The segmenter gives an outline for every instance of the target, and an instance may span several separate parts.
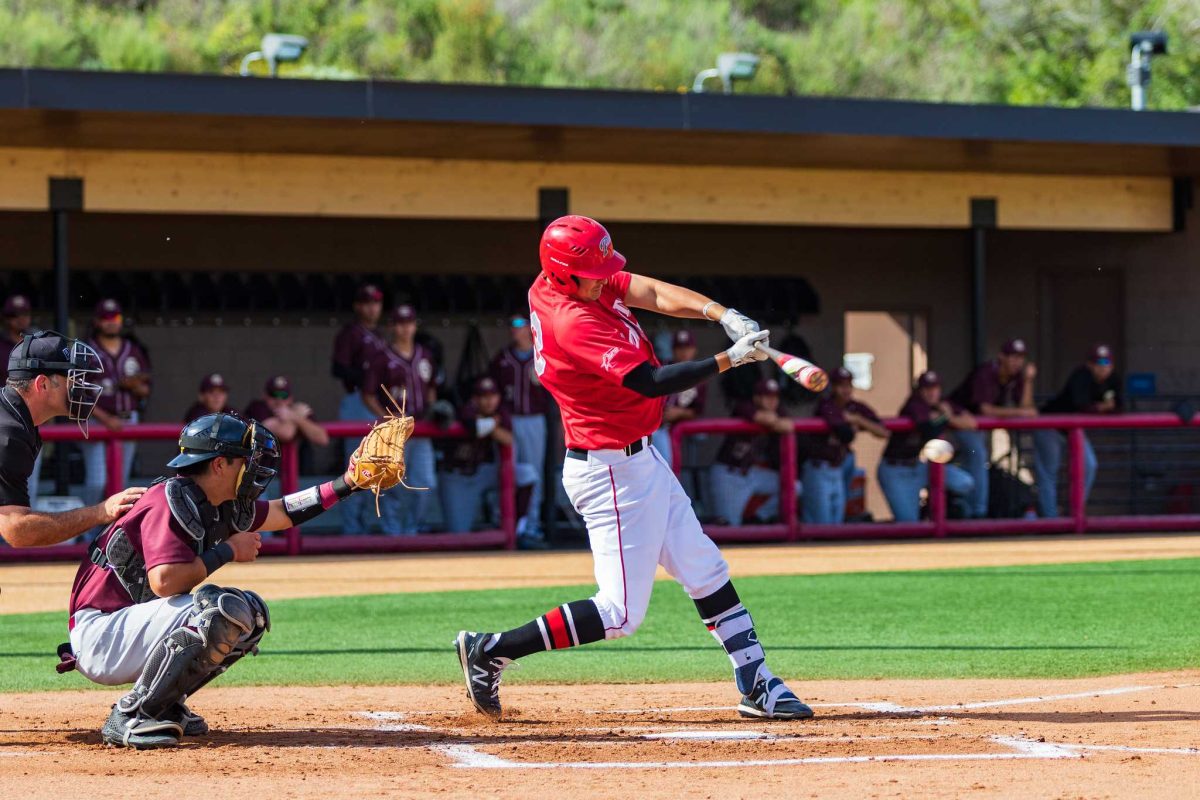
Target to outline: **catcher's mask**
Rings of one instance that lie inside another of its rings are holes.
[[[30,379],[40,375],[65,375],[67,382],[68,419],[77,422],[85,438],[89,435],[87,423],[103,390],[101,385],[89,382],[86,375],[103,373],[103,367],[96,351],[86,344],[53,331],[41,331],[25,335],[11,351],[8,362],[8,376],[19,379]]]
[[[239,474],[237,482],[237,498],[245,500],[255,500],[263,493],[277,473],[279,450],[276,438],[265,426],[229,413],[206,414],[189,423],[180,434],[179,443],[180,453],[166,465],[175,468],[185,467],[221,456],[245,458],[245,462]]]

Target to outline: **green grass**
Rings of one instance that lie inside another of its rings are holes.
[[[1200,665],[1200,626],[1196,622],[1200,596],[1200,559],[1189,559],[977,569],[744,578],[736,584],[753,614],[774,671],[797,678],[950,677],[1062,677],[1187,668]],[[461,679],[450,643],[459,628],[491,630],[514,626],[565,601],[588,596],[589,586],[513,590],[364,596],[280,601],[272,604],[274,626],[259,657],[242,661],[221,680],[225,685],[455,683]],[[673,583],[658,583],[647,620],[634,638],[527,658],[505,681],[546,683],[717,680],[729,678],[728,662],[699,622],[691,602]],[[90,687],[76,672],[61,677],[54,672],[54,646],[65,638],[64,614],[0,615],[0,691],[26,691]]]

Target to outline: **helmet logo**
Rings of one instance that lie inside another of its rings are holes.
[[[600,241],[598,246],[601,256],[606,259],[612,256],[613,248],[610,235],[605,235]]]

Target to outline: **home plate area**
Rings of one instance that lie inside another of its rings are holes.
[[[461,686],[214,687],[196,695],[191,707],[207,717],[214,731],[172,750],[143,753],[105,748],[97,734],[114,696],[96,691],[6,695],[0,734],[0,785],[26,800],[59,799],[66,784],[93,798],[160,795],[163,786],[210,781],[213,758],[222,763],[231,796],[327,797],[354,794],[405,797],[503,786],[502,796],[551,797],[555,800],[597,797],[957,797],[964,796],[1111,797],[1188,797],[1200,781],[1200,673],[1175,673],[1068,680],[880,680],[792,682],[818,713],[811,721],[776,722],[738,718],[733,706],[737,696],[726,683],[651,685],[505,685],[505,720],[494,723],[471,710]]]
[[[566,713],[562,719],[528,718],[528,710],[513,708],[503,723],[494,725],[426,712],[366,711],[357,714],[381,731],[401,731],[448,735],[451,740],[428,745],[434,751],[444,755],[450,767],[467,770],[574,769],[613,770],[712,769],[890,762],[1079,759],[1095,753],[1200,756],[1196,747],[1085,741],[1076,736],[1053,739],[1031,733],[1031,723],[1043,718],[1052,725],[1056,716],[1098,722],[1121,712],[1076,709],[1080,701],[1100,701],[1124,695],[1157,696],[1171,691],[1194,690],[1199,684],[1129,685],[1065,693],[911,705],[882,700],[814,701],[817,720],[782,723],[739,719],[732,706],[649,706],[645,708],[589,709]],[[1002,721],[1019,723],[1010,732],[1000,733]],[[1145,717],[1175,716],[1151,711]]]

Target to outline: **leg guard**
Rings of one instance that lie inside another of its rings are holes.
[[[248,652],[256,652],[258,641],[270,626],[265,604],[254,594],[205,584],[193,595],[193,613],[188,626],[172,631],[154,648],[141,676],[131,691],[118,701],[117,707],[122,713],[155,719],[227,668],[229,663]]]
[[[255,626],[251,633],[243,637],[234,647],[231,653],[224,659],[219,668],[205,676],[194,686],[187,691],[185,697],[192,695],[206,684],[220,675],[246,654],[258,655],[258,642],[270,629],[270,620],[268,607],[257,593],[247,590],[241,590],[231,587],[221,588],[206,584],[200,591],[212,589],[219,593],[229,593],[241,596],[253,611]],[[213,593],[205,594],[206,602],[210,603]],[[189,734],[185,726],[185,734]]]

